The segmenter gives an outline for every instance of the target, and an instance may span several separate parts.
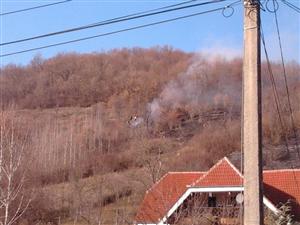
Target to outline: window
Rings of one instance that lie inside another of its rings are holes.
[[[216,200],[216,197],[209,196],[208,199],[208,207],[216,207],[216,202],[217,204]]]

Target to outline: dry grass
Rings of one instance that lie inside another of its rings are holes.
[[[28,151],[34,156],[28,164],[28,177],[29,185],[37,190],[37,197],[27,217],[49,220],[65,214],[65,219],[74,221],[75,210],[81,209],[84,214],[94,213],[99,207],[103,208],[103,217],[113,218],[117,208],[128,209],[126,217],[132,217],[137,199],[141,199],[146,188],[167,171],[205,170],[225,155],[240,149],[240,110],[242,59],[228,60],[207,60],[204,56],[191,54],[165,47],[148,49],[124,49],[103,53],[81,55],[77,54],[61,54],[46,60],[36,57],[29,66],[10,65],[0,70],[3,75],[3,100],[8,114],[13,111],[12,115],[30,135],[30,147]],[[266,78],[267,67],[263,64],[263,114],[264,140],[266,144],[281,145],[284,137],[274,106],[270,82]],[[300,92],[299,65],[290,63],[287,67],[291,89],[296,128],[300,130]],[[149,104],[155,100],[160,101],[162,116],[157,120],[150,118],[149,122],[138,128],[131,128],[127,122],[133,116],[142,117],[145,121],[149,119]],[[288,138],[292,139],[293,134],[289,121],[284,88],[279,78],[278,83]],[[223,110],[229,115],[226,119],[217,119],[213,122],[200,120],[201,115],[207,116]],[[280,66],[275,64],[274,73],[280,75]],[[9,110],[12,102],[16,110]],[[156,165],[162,166],[157,170]]]

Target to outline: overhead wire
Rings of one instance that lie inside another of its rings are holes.
[[[299,160],[300,158],[299,145],[298,141],[298,137],[297,132],[294,121],[294,117],[293,110],[291,104],[290,97],[290,93],[287,80],[287,76],[284,58],[283,56],[283,52],[282,43],[280,32],[278,18],[277,13],[278,7],[276,10],[275,5],[275,0],[273,0],[274,12],[273,12],[275,16],[275,22],[278,40],[280,50],[280,54],[283,72],[285,86],[287,97],[290,116],[292,128],[294,134],[296,149],[298,156]],[[300,192],[299,184],[295,173],[295,168],[292,162],[290,162],[292,171],[293,171],[294,180],[298,190]],[[285,140],[286,144],[287,147],[288,145],[288,144],[287,140]]]
[[[23,12],[28,11],[34,10],[36,9],[43,8],[55,5],[66,3],[71,1],[73,0],[65,0],[63,1],[62,1],[46,4],[33,7],[21,9],[19,10],[12,11],[1,13],[0,12],[0,16],[4,16],[14,14]]]
[[[105,22],[112,21],[116,20],[130,17],[140,15],[147,13],[154,12],[160,10],[166,9],[178,6],[187,4],[198,1],[200,0],[188,0],[183,2],[170,5],[157,8],[143,11],[126,15],[118,17],[111,19],[106,20],[99,22],[94,23],[86,25],[87,26],[95,25],[101,23]]]
[[[190,14],[183,16],[173,18],[150,23],[136,26],[118,30],[100,34],[81,38],[71,40],[48,45],[41,46],[39,47],[31,48],[19,51],[3,54],[0,55],[1,58],[13,55],[39,50],[47,48],[54,47],[71,43],[79,42],[96,38],[120,33],[129,31],[143,28],[171,22],[197,16],[204,14],[210,13],[223,10],[229,7],[231,7],[235,5],[237,3],[241,1],[239,0],[226,6],[204,11],[198,13]]]
[[[64,34],[77,31],[93,28],[108,25],[118,23],[126,21],[138,19],[151,16],[162,14],[175,11],[206,5],[210,4],[223,2],[229,0],[210,0],[212,1],[203,2],[184,6],[178,6],[179,5],[177,4],[163,7],[142,12],[132,14],[119,17],[90,24],[63,30],[49,33],[21,39],[17,40],[0,43],[0,46],[4,46],[34,40],[48,37],[53,36]],[[179,7],[175,7],[174,9],[174,5]],[[190,2],[192,1],[188,1],[186,2]],[[182,5],[183,3],[179,4]]]
[[[299,13],[300,13],[300,8],[290,2],[286,0],[281,0],[283,3],[295,11]]]
[[[272,86],[273,94],[274,99],[277,113],[278,113],[278,117],[280,125],[284,133],[284,137],[286,150],[289,156],[290,154],[289,148],[288,146],[287,137],[285,133],[286,127],[285,129],[283,118],[281,114],[281,108],[280,106],[281,104],[278,92],[276,83],[273,72],[269,57],[269,55],[267,51],[265,39],[263,30],[262,23],[261,24],[261,38],[266,59],[269,77]]]
[[[274,76],[271,65],[269,55],[267,51],[266,43],[263,30],[262,22],[260,20],[260,33],[261,39],[263,46],[264,51],[267,63],[268,70],[270,78],[270,79],[273,89],[274,98],[276,106],[276,111],[277,111],[280,122],[280,127],[281,125],[282,132],[284,132],[284,142],[287,153],[290,155],[289,146],[286,131],[285,126],[284,126],[281,114],[279,97],[277,89],[277,86],[275,81]],[[300,186],[298,182],[297,177],[295,173],[295,168],[292,162],[289,163],[291,163],[291,167],[293,174],[294,180],[298,191],[300,192]]]
[[[299,159],[300,159],[300,154],[299,147],[297,129],[296,131],[294,116],[293,109],[291,105],[290,92],[287,79],[287,75],[286,71],[285,62],[283,54],[282,42],[280,32],[278,18],[277,14],[277,10],[275,10],[274,13],[276,28],[278,40],[280,51],[281,62],[283,71],[283,73],[285,88],[287,96],[288,107],[290,115],[291,125],[292,125],[292,129],[294,136],[296,144],[296,148]],[[274,2],[273,0],[273,4],[275,4]]]

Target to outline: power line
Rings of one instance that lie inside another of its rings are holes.
[[[155,9],[129,15],[119,17],[107,20],[102,21],[87,25],[68,29],[60,31],[49,33],[31,37],[3,43],[0,43],[0,46],[10,45],[13,44],[39,39],[48,37],[67,33],[78,31],[92,28],[111,24],[127,21],[142,18],[151,16],[165,13],[175,11],[206,5],[214,3],[220,3],[218,2],[228,1],[226,0],[211,0],[213,1],[203,2],[199,3],[185,6],[182,6],[174,8],[169,8],[174,6],[174,5],[163,7],[164,9],[157,12],[152,12],[163,8],[161,8]],[[179,4],[174,4],[177,5]]]
[[[265,40],[262,24],[261,26],[261,38],[265,55],[267,63],[268,70],[273,92],[274,99],[277,113],[278,113],[278,117],[282,131],[284,132],[284,137],[286,150],[289,156],[290,154],[287,138],[285,131],[286,130],[284,124],[283,119],[281,113],[281,109],[280,105],[281,105],[278,92],[276,83],[272,69],[272,68],[267,50]]]
[[[261,23],[261,38],[263,45],[264,52],[265,54],[268,67],[269,74],[271,79],[272,86],[274,86],[273,89],[274,98],[275,98],[277,112],[280,119],[280,122],[281,128],[284,133],[284,141],[287,153],[290,154],[289,149],[287,138],[286,130],[285,130],[282,119],[281,118],[280,112],[279,99],[275,81],[271,65],[268,54],[265,41],[263,29]],[[294,178],[297,189],[300,193],[300,188],[295,172],[295,168],[292,162],[290,162],[293,173]],[[277,97],[277,101],[276,99]]]
[[[300,8],[290,2],[285,0],[281,0],[282,2],[292,9],[299,13],[300,13]]]
[[[283,55],[283,51],[281,38],[279,26],[277,12],[277,10],[276,9],[274,13],[275,17],[276,27],[278,39],[280,51],[282,67],[283,68],[283,72],[285,87],[287,96],[289,112],[290,112],[290,116],[292,128],[294,135],[296,143],[296,148],[298,156],[300,159],[300,154],[299,147],[297,131],[295,126],[293,110],[291,104],[289,87],[288,86],[286,70],[285,63]],[[273,4],[275,4],[274,1]]]
[[[63,0],[65,1],[54,2],[56,3],[51,3],[43,5],[27,8],[13,11],[8,12],[0,13],[0,16],[4,16],[14,14],[23,12],[28,11],[34,10],[37,9],[51,6],[65,3],[72,1],[73,0]]]
[[[112,19],[101,21],[103,22],[114,21],[114,20],[126,18],[139,15],[152,12],[165,9],[174,7],[178,6],[183,5],[194,2],[198,1],[200,0],[190,0],[188,1],[187,1],[179,3],[166,6],[157,8],[144,11],[131,14],[130,14],[123,16],[117,17]],[[99,24],[99,22],[95,23],[94,23],[86,25],[87,26]]]
[[[218,8],[201,12],[173,18],[156,22],[146,24],[132,27],[114,31],[100,34],[72,40],[43,46],[24,50],[5,54],[0,55],[0,57],[4,57],[19,54],[33,51],[47,48],[54,47],[67,44],[72,43],[83,41],[100,37],[107,36],[120,33],[129,31],[143,28],[157,25],[170,22],[188,18],[208,13],[219,11],[224,9],[224,7],[220,7],[222,8]]]
[[[183,6],[171,9],[166,9],[176,6],[189,3],[194,1],[196,0],[192,1],[187,1],[183,3],[180,3],[155,9],[149,10],[142,12],[132,14],[115,18],[98,22],[91,24],[64,30],[50,33],[22,39],[8,42],[4,43],[0,43],[0,46],[8,45],[27,41],[43,38],[67,33],[86,29],[117,23],[140,18],[151,16],[168,12],[180,10],[193,7],[200,6],[223,1],[227,1],[225,0],[216,0],[185,6]],[[165,9],[165,10],[157,12],[153,12],[153,11],[162,10],[160,9]]]

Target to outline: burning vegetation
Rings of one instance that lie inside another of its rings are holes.
[[[79,224],[126,224],[130,223],[136,210],[135,206],[141,199],[145,190],[163,174],[170,170],[182,171],[207,169],[223,156],[240,151],[240,124],[242,61],[238,58],[228,60],[221,57],[212,57],[202,54],[187,53],[168,47],[147,49],[138,48],[113,50],[108,52],[88,54],[60,54],[47,60],[38,55],[27,66],[9,65],[1,68],[2,106],[2,119],[16,122],[7,124],[14,124],[22,128],[16,137],[22,143],[26,139],[23,151],[22,160],[29,163],[20,165],[20,176],[24,176],[24,189],[19,198],[30,189],[35,191],[24,203],[30,202],[19,222],[33,224],[67,224],[75,222]],[[263,126],[264,144],[269,150],[266,159],[267,167],[273,149],[280,149],[284,138],[284,133],[280,128],[278,119],[274,109],[273,98],[265,64],[263,64]],[[286,66],[295,115],[296,129],[300,129],[300,65],[289,62]],[[287,101],[281,79],[281,69],[279,64],[273,63],[274,71],[283,105]],[[286,111],[283,116],[290,143],[294,142],[292,128]],[[18,206],[14,202],[11,206],[11,212]],[[288,160],[294,160],[296,156],[293,152]],[[9,136],[0,136],[2,141]],[[4,187],[7,183],[3,182],[0,186]],[[0,207],[0,216],[4,213]]]

